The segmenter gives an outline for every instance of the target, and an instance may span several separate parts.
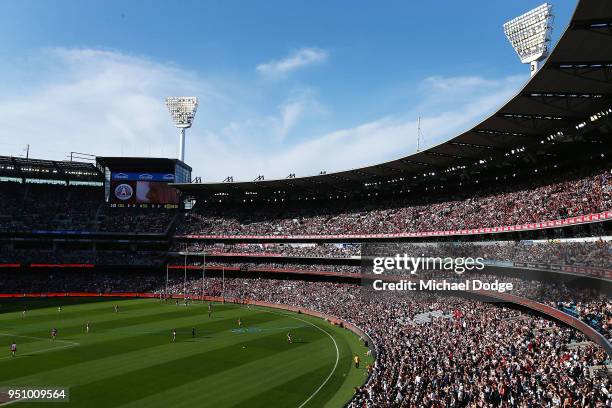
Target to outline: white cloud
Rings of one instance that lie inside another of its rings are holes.
[[[461,76],[453,77],[429,76],[422,82],[433,89],[449,92],[456,92],[465,89],[470,89],[479,88],[483,89],[497,86],[501,82],[498,80],[488,79],[477,76]]]
[[[37,82],[0,94],[0,154],[21,154],[25,143],[31,144],[31,157],[62,159],[72,150],[99,155],[123,155],[176,157],[177,135],[162,100],[169,95],[197,95],[201,104],[193,128],[188,131],[187,162],[194,167],[194,174],[210,181],[217,181],[231,175],[238,179],[250,180],[263,173],[268,178],[284,177],[291,172],[300,176],[316,174],[321,170],[337,171],[399,158],[416,150],[416,119],[419,114],[428,147],[469,128],[516,92],[523,78],[433,77],[424,79],[418,87],[423,97],[411,111],[348,126],[326,133],[315,133],[297,140],[288,135],[304,132],[310,122],[323,118],[329,121],[330,115],[318,100],[316,91],[308,88],[293,90],[284,100],[272,105],[271,113],[259,105],[262,101],[244,92],[245,87],[232,81],[204,78],[175,66],[110,51],[69,49],[56,49],[45,52],[40,65],[27,65],[18,69],[31,71]],[[254,94],[262,93],[260,89],[252,89]]]
[[[288,56],[279,60],[273,60],[259,65],[255,68],[259,73],[267,77],[275,78],[282,77],[293,71],[307,66],[326,61],[328,57],[328,52],[325,50],[317,48],[302,48],[293,52]]]
[[[147,155],[175,157],[176,153],[175,130],[164,105],[164,97],[178,94],[197,95],[203,105],[222,107],[230,101],[191,73],[168,64],[160,64],[141,57],[135,57],[115,52],[85,49],[60,49],[44,50],[44,63],[39,66],[21,67],[44,75],[47,70],[54,73],[32,87],[25,83],[22,90],[14,94],[3,93],[0,97],[0,145],[5,152],[13,153],[10,148],[4,148],[16,142],[30,143],[33,156],[63,159],[71,151],[78,151],[100,155]]]
[[[302,88],[293,91],[284,101],[277,106],[273,114],[263,116],[251,117],[241,120],[231,120],[221,131],[221,135],[228,144],[234,144],[238,150],[245,147],[245,139],[252,144],[251,149],[256,151],[262,148],[267,149],[286,141],[287,137],[291,134],[302,121],[326,115],[326,110],[318,100],[314,91],[308,88]]]
[[[471,127],[496,109],[518,89],[525,77],[511,77],[496,79],[473,78],[465,82],[458,78],[439,78],[439,80],[461,87],[461,103],[454,103],[456,87],[433,87],[430,80],[422,81],[424,100],[412,111],[400,116],[388,116],[352,127],[314,136],[302,142],[288,146],[278,146],[268,142],[266,150],[252,154],[257,148],[246,143],[241,146],[233,146],[217,142],[208,162],[208,177],[218,181],[228,175],[234,176],[235,180],[251,180],[261,173],[268,178],[282,178],[291,173],[301,176],[318,174],[320,170],[339,171],[388,161],[414,153],[416,149],[417,117],[421,114],[421,127],[425,135],[426,147],[431,147]],[[435,105],[428,115],[424,107]],[[220,141],[217,135],[211,133],[210,138]],[[231,163],[227,163],[226,157],[232,157]],[[214,169],[223,169],[219,173]]]

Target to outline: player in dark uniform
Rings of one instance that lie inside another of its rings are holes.
[[[58,330],[55,328],[53,328],[51,332],[52,341],[55,341],[58,333]]]
[[[192,336],[192,338],[195,338],[196,336],[196,331],[195,327],[192,327],[192,332],[191,330]]]

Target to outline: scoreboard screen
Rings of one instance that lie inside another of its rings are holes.
[[[174,174],[168,173],[147,173],[125,172],[111,172],[110,191],[110,201],[111,205],[121,207],[130,207],[134,206],[143,207],[173,207],[179,203],[179,195],[177,190],[167,184],[174,182],[175,178]]]

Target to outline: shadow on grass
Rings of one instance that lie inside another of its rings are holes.
[[[44,308],[62,306],[66,306],[97,303],[100,302],[119,302],[129,300],[132,298],[95,297],[65,297],[43,298],[30,298],[24,297],[22,298],[4,298],[0,299],[0,313],[22,312],[26,306],[28,312],[29,311]]]

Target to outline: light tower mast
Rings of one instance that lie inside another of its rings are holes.
[[[552,24],[554,20],[552,5],[547,2],[507,22],[503,26],[504,32],[523,64],[530,64],[531,70],[531,76],[534,76],[539,67],[539,63],[548,57],[549,53],[549,45],[551,40]]]
[[[179,160],[185,162],[185,133],[186,129],[191,127],[194,119],[198,104],[197,97],[166,97],[166,105],[177,128],[179,128],[180,135],[179,142]]]
[[[417,147],[416,149],[417,153],[420,152],[420,143],[422,135],[420,123],[421,122],[421,118],[419,115],[418,119],[417,136]]]

